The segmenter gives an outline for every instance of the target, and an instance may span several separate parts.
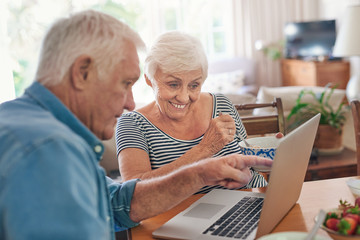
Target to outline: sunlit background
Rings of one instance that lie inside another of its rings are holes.
[[[125,22],[138,32],[149,47],[156,36],[165,31],[178,29],[189,33],[199,38],[202,42],[210,59],[228,57],[233,55],[232,16],[231,5],[233,1],[183,0],[162,1],[158,0],[66,0],[7,0],[0,6],[1,42],[3,47],[2,52],[3,72],[7,71],[7,77],[13,76],[16,96],[20,96],[24,90],[33,80],[37,64],[37,60],[42,39],[49,26],[58,18],[80,10],[89,9],[95,9],[109,14]],[[134,97],[139,102],[148,102],[152,97],[151,89],[145,85],[143,78],[134,86]],[[7,87],[3,84],[0,90],[0,96],[10,95],[12,82],[8,82]]]
[[[332,19],[336,19],[339,24],[347,6],[360,3],[360,0],[213,0],[0,0],[0,103],[21,95],[33,80],[42,39],[49,26],[58,18],[80,10],[89,9],[97,9],[124,21],[137,31],[149,47],[158,35],[166,31],[176,29],[187,32],[200,39],[204,45],[210,63],[214,66],[223,59],[232,61],[234,57],[250,59],[256,67],[253,84],[258,87],[263,86],[275,87],[282,86],[281,69],[280,65],[284,35],[284,25],[289,22],[297,22]],[[134,97],[138,106],[153,99],[151,89],[145,85],[145,81],[142,77],[134,87]],[[204,88],[210,85],[209,78],[205,83]],[[226,86],[227,90],[234,86]],[[268,48],[272,51],[263,51]]]

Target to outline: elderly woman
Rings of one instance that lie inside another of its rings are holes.
[[[118,120],[116,132],[116,141],[119,166],[122,178],[126,180],[135,178],[146,179],[163,175],[190,163],[214,156],[222,156],[234,153],[240,153],[239,143],[242,136],[246,138],[246,132],[238,113],[230,101],[224,95],[201,92],[201,88],[207,76],[208,64],[206,55],[200,42],[195,38],[189,35],[175,31],[166,33],[160,36],[152,47],[145,61],[145,76],[146,82],[153,90],[155,97],[155,101],[135,111],[124,114]],[[262,175],[250,168],[253,177],[244,188],[263,187],[267,184]],[[204,193],[221,186],[208,186],[200,189],[198,193]]]

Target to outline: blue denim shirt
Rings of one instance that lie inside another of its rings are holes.
[[[14,100],[0,105],[0,239],[68,239],[114,239],[114,224],[127,228],[138,225],[129,219],[130,204],[137,179],[121,184],[117,183],[106,177],[104,170],[98,165],[105,148],[99,139],[94,135],[63,105],[59,99],[39,83],[35,82],[28,88],[23,96]]]

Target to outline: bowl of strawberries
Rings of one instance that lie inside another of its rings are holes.
[[[328,211],[322,227],[334,240],[360,240],[360,197],[356,198],[354,205],[346,201],[340,200],[340,204],[339,204],[338,208],[329,210]]]

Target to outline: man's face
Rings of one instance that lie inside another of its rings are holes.
[[[131,43],[129,41],[123,53],[124,57],[115,67],[106,74],[109,78],[98,80],[93,82],[91,89],[87,98],[91,102],[89,107],[90,111],[90,115],[87,116],[87,122],[86,124],[93,133],[100,139],[105,140],[112,138],[117,120],[121,115],[125,109],[130,111],[134,109],[135,105],[133,97],[132,88],[133,84],[138,80],[140,75],[139,60],[135,46]]]

